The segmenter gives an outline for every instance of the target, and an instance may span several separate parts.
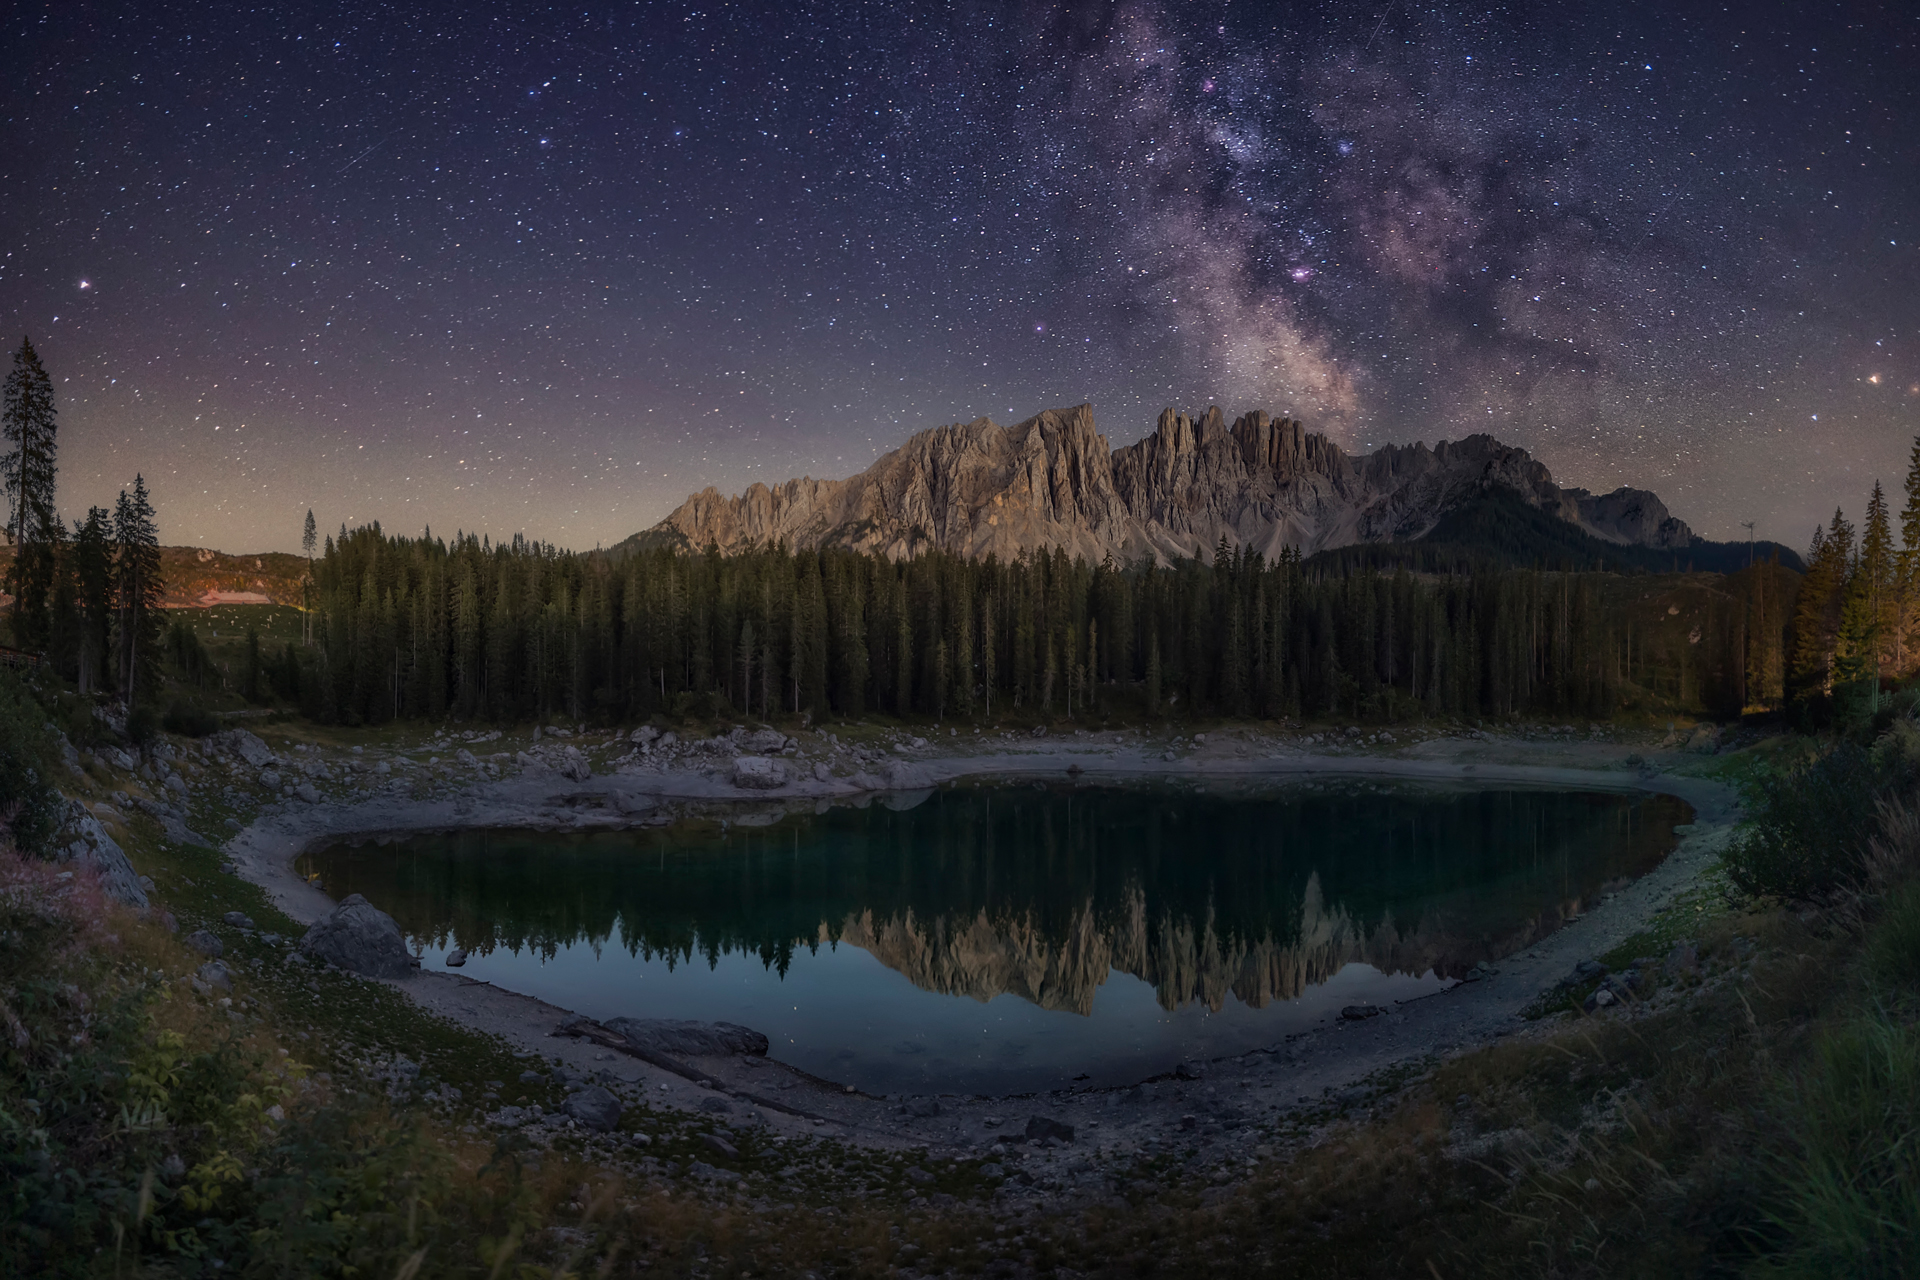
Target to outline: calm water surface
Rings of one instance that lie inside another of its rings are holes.
[[[1207,1058],[1272,1044],[1351,1003],[1403,1000],[1439,990],[1474,966],[1531,944],[1609,887],[1651,869],[1692,814],[1677,798],[1538,791],[1464,791],[1364,783],[1255,788],[964,783],[911,797],[796,814],[760,826],[693,822],[659,830],[585,836],[494,830],[328,850],[302,859],[336,898],[358,891],[394,916],[434,969],[455,946],[470,952],[464,973],[601,1018],[624,1015],[736,1021],[768,1034],[774,1058],[876,1092],[1021,1093],[1077,1081],[1115,1085],[1167,1070],[1185,1057]]]

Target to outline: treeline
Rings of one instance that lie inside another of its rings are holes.
[[[51,380],[30,342],[24,338],[0,394],[0,434],[8,446],[0,458],[0,473],[11,505],[7,536],[15,551],[6,576],[11,637],[16,648],[36,657],[44,655],[61,677],[76,684],[80,692],[113,691],[129,704],[158,688],[160,609],[164,588],[155,514],[142,476],[136,476],[132,494],[122,490],[112,510],[95,506],[69,530],[57,511],[57,418]]]
[[[539,542],[390,537],[376,524],[329,538],[314,566],[315,640],[261,660],[273,688],[316,719],[357,723],[403,718],[635,720],[657,714],[951,717],[1070,717],[1193,711],[1258,717],[1607,716],[1630,687],[1740,710],[1785,653],[1780,608],[1725,593],[1704,638],[1661,645],[1605,604],[1610,575],[1501,570],[1434,578],[1367,570],[1335,575],[1221,546],[1212,563],[1093,565],[1058,553],[972,561],[937,552],[898,562],[836,549],[686,555],[659,548],[623,558],[564,552]]]
[[[1788,686],[1796,718],[1809,725],[1869,716],[1881,706],[1883,690],[1891,683],[1909,681],[1920,669],[1920,438],[1915,438],[1904,488],[1907,500],[1900,517],[1900,547],[1895,546],[1890,512],[1881,484],[1876,480],[1866,507],[1864,527],[1859,533],[1838,507],[1828,525],[1814,530],[1804,583],[1795,608]]]

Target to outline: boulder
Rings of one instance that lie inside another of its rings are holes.
[[[406,978],[414,972],[413,961],[396,921],[357,894],[350,894],[329,914],[311,927],[299,944],[301,952],[355,973],[378,978]]]
[[[608,1132],[617,1127],[623,1111],[622,1105],[616,1096],[602,1086],[591,1085],[571,1094],[565,1101],[562,1109],[582,1127],[598,1132]]]
[[[239,911],[227,911],[222,918],[224,923],[233,927],[250,930],[255,928],[255,923],[252,918]]]
[[[109,897],[125,905],[140,908],[148,906],[148,895],[124,850],[110,837],[94,814],[79,800],[68,800],[53,842],[56,861],[75,862],[91,867],[98,874],[103,889]]]
[[[321,798],[320,794],[312,784],[303,782],[294,788],[294,795],[302,801],[308,804],[318,804]]]
[[[209,931],[201,928],[188,935],[184,941],[191,948],[211,958],[218,958],[223,954],[224,946],[220,939]]]
[[[282,778],[278,770],[267,768],[260,771],[258,777],[261,785],[273,790],[277,790],[281,786]]]
[[[753,754],[771,754],[779,752],[786,747],[788,740],[785,734],[777,730],[768,728],[743,735],[739,740],[739,745],[743,751]]]
[[[907,761],[896,760],[883,763],[879,769],[886,788],[901,791],[932,789],[935,781],[931,773],[925,765]]]
[[[715,1134],[709,1133],[701,1133],[698,1140],[712,1152],[728,1159],[737,1159],[739,1155],[738,1149],[731,1143]]]
[[[785,785],[787,781],[786,769],[781,761],[764,756],[744,755],[733,760],[732,785],[743,789],[760,790],[771,790]]]
[[[1053,1140],[1059,1142],[1070,1142],[1074,1140],[1075,1130],[1073,1126],[1053,1118],[1036,1115],[1029,1118],[1025,1130],[1025,1137],[1030,1140]]]
[[[230,972],[224,962],[219,960],[210,960],[200,966],[197,972],[198,979],[211,989],[223,991],[232,991],[232,984]]]
[[[633,744],[641,746],[649,746],[661,736],[660,730],[650,725],[634,730],[629,739]]]
[[[603,1025],[643,1049],[664,1054],[686,1056],[765,1055],[770,1047],[766,1036],[738,1024],[667,1019],[622,1018],[607,1020]]]
[[[273,761],[273,753],[264,741],[249,731],[242,729],[232,729],[213,734],[206,739],[204,748],[209,754],[224,753],[237,756],[249,766],[257,769],[265,767]]]
[[[565,748],[559,768],[561,775],[571,781],[583,784],[592,777],[591,767],[585,755],[577,748],[569,746]]]

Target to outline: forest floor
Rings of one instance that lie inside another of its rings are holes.
[[[556,1070],[597,1078],[627,1098],[781,1139],[829,1138],[878,1150],[919,1152],[952,1168],[983,1163],[1016,1170],[1000,1194],[1012,1203],[1099,1200],[1151,1163],[1181,1151],[1183,1168],[1222,1184],[1287,1141],[1306,1140],[1329,1121],[1363,1112],[1442,1058],[1531,1030],[1543,995],[1578,965],[1637,939],[1663,956],[1672,939],[1648,935],[1656,919],[1677,936],[1689,902],[1700,896],[1736,816],[1727,758],[1674,749],[1675,733],[1565,732],[1551,725],[1488,733],[1481,730],[1287,733],[1232,727],[1177,737],[1125,731],[1046,735],[927,733],[853,725],[795,734],[774,752],[791,781],[770,790],[743,790],[732,779],[739,738],[698,738],[637,750],[628,737],[478,733],[347,743],[287,725],[264,731],[279,758],[262,770],[224,761],[229,799],[266,801],[224,847],[236,870],[301,925],[331,910],[334,901],[294,870],[299,855],[328,845],[460,829],[610,830],[701,817],[754,825],[825,802],[910,804],[928,788],[956,778],[1076,778],[1082,782],[1170,779],[1246,782],[1297,777],[1370,778],[1676,794],[1697,812],[1672,855],[1649,875],[1580,907],[1578,917],[1470,981],[1360,1020],[1338,1015],[1252,1054],[1183,1065],[1178,1073],[1125,1088],[1064,1090],[1018,1098],[870,1096],[765,1059],[737,1057],[686,1062],[691,1078],[554,1033],[571,1012],[448,970],[390,984],[427,1010],[549,1061]],[[1074,1142],[1030,1146],[1023,1135],[1035,1114],[1073,1126]],[[310,785],[310,799],[259,796],[266,771]]]

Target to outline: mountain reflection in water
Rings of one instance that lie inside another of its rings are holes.
[[[1456,791],[1363,785],[1254,791],[975,783],[941,789],[910,809],[841,806],[756,827],[686,824],[666,830],[577,836],[503,831],[420,837],[387,847],[333,848],[302,860],[335,897],[362,892],[425,946],[487,955],[500,948],[547,957],[579,944],[678,965],[745,952],[783,979],[798,957],[844,941],[866,951],[925,991],[983,1001],[1011,993],[1044,1009],[1091,1014],[1096,991],[1115,970],[1148,983],[1165,1011],[1196,1003],[1217,1013],[1231,995],[1251,1009],[1294,998],[1356,961],[1390,974],[1457,976],[1549,933],[1610,884],[1645,873],[1666,854],[1691,810],[1673,797],[1530,791]]]

